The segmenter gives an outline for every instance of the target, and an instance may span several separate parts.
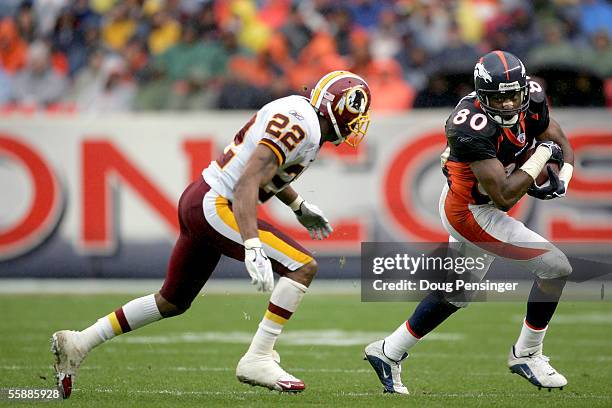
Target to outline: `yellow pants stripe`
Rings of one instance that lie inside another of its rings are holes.
[[[267,310],[264,316],[265,318],[274,322],[281,325],[285,325],[288,319],[286,319],[273,313],[268,310]]]
[[[112,312],[107,316],[111,324],[111,326],[116,336],[123,333],[121,326],[114,312]]]
[[[273,248],[282,253],[291,259],[297,262],[305,265],[313,260],[313,258],[306,254],[291,246],[279,238],[269,231],[258,230],[260,240],[265,244]],[[239,233],[239,229],[233,213],[228,206],[228,200],[223,197],[219,196],[216,200],[215,204],[218,215],[225,223],[235,231]]]

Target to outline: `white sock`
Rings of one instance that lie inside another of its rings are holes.
[[[252,341],[247,353],[252,353],[262,355],[267,355],[271,354],[276,340],[282,331],[285,324],[299,305],[307,287],[286,277],[281,277],[271,295],[269,305],[267,310]]]
[[[407,321],[402,324],[390,335],[385,338],[383,353],[389,358],[396,361],[400,361],[404,354],[418,342],[420,338],[415,337],[408,329],[408,323]]]
[[[137,329],[148,324],[159,320],[162,318],[155,301],[155,295],[151,294],[133,300],[108,315],[101,318],[95,323],[81,332],[81,336],[84,341],[88,351],[102,343],[113,338],[118,335]]]
[[[515,355],[518,356],[524,355],[530,352],[537,351],[538,347],[541,351],[541,347],[547,330],[547,327],[541,330],[537,330],[530,328],[524,319],[520,335],[515,345]]]

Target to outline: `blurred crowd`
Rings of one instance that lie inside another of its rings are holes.
[[[511,51],[524,61],[529,72],[544,79],[549,92],[560,105],[612,106],[612,1],[598,0],[395,0],[47,0],[1,0],[0,5],[0,109],[5,112],[39,110],[93,112],[167,110],[254,109],[275,98],[298,92],[305,93],[327,70],[348,69],[363,76],[371,84],[374,111],[394,111],[454,105],[461,96],[471,91],[472,68],[479,55],[496,48]]]

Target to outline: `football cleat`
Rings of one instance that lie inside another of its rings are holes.
[[[395,361],[389,358],[385,355],[383,350],[384,344],[384,340],[378,340],[368,345],[365,349],[365,360],[367,360],[375,371],[380,381],[384,387],[384,393],[395,393],[408,395],[409,393],[408,389],[403,384],[401,378],[401,362],[409,355],[405,354],[400,361]]]
[[[561,374],[556,371],[549,363],[549,358],[542,354],[542,345],[526,350],[527,355],[521,356],[516,356],[514,346],[511,348],[508,359],[508,365],[511,372],[520,375],[539,388],[548,388],[549,392],[553,388],[558,388],[562,389],[567,383],[567,379]]]
[[[305,387],[304,382],[283,370],[280,366],[280,357],[276,351],[273,351],[271,355],[258,355],[250,353],[245,354],[240,360],[236,369],[236,377],[241,382],[255,386],[261,386],[273,390],[284,392],[291,392],[296,393],[304,391]]]
[[[54,369],[56,374],[57,387],[64,399],[70,397],[75,378],[77,374],[80,365],[87,355],[86,348],[81,344],[80,331],[63,330],[53,334],[51,340],[51,351],[55,357]]]

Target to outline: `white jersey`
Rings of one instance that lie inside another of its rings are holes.
[[[225,148],[223,154],[201,172],[206,182],[218,194],[232,201],[234,188],[243,172],[248,161],[258,145],[263,144],[272,150],[277,157],[279,164],[279,168],[270,182],[259,191],[259,201],[264,202],[283,189],[294,180],[299,177],[315,158],[320,148],[321,136],[318,117],[314,109],[306,98],[297,95],[293,95],[270,102],[259,110],[256,114],[236,135],[233,142]]]

